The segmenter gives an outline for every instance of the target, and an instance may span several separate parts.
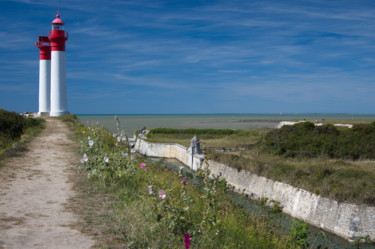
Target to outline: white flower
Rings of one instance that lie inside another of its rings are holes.
[[[163,199],[167,198],[165,197],[167,196],[165,191],[164,190],[160,190],[159,193],[159,198]]]
[[[91,148],[94,144],[94,141],[93,140],[89,140],[88,143]]]
[[[88,161],[88,158],[86,153],[85,152],[81,160],[79,161],[82,163],[84,163]]]
[[[137,151],[134,149],[135,148],[131,149],[131,153],[135,153]]]
[[[117,142],[121,142],[121,137],[119,135],[117,138]]]
[[[106,155],[104,158],[104,162],[107,163],[109,163],[109,159]]]
[[[124,157],[128,157],[129,156],[128,153],[121,152],[123,153],[120,154]]]
[[[153,194],[153,190],[151,185],[149,186],[148,187],[148,191],[151,196]]]
[[[84,152],[83,158],[86,163],[88,160],[87,154],[85,153]]]

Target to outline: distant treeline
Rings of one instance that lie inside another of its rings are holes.
[[[24,134],[27,129],[35,127],[42,126],[44,120],[37,118],[26,118],[14,112],[10,112],[2,109],[0,109],[0,149],[6,148],[10,143],[17,140]]]
[[[268,133],[259,144],[263,151],[273,154],[289,157],[297,158],[301,157],[321,157],[330,158],[351,159],[355,160],[360,159],[375,159],[375,122],[368,124],[362,124],[354,125],[352,129],[346,128],[338,128],[330,124],[320,126],[316,126],[310,122],[306,122],[288,126],[284,126],[280,129],[276,129]]]
[[[250,135],[254,134],[254,131],[248,130],[242,130],[222,129],[200,129],[190,128],[184,129],[164,128],[153,128],[152,130],[151,128],[149,134],[173,134],[180,135],[184,134],[189,135],[237,135]]]

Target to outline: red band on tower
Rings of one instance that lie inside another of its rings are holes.
[[[45,36],[39,36],[39,40],[40,41],[36,42],[36,46],[40,49],[40,60],[51,60],[51,48],[49,38]]]

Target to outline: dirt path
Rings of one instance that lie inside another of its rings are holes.
[[[61,248],[72,249],[89,248],[94,245],[94,241],[74,228],[79,219],[76,215],[69,211],[69,199],[76,195],[72,189],[73,183],[68,179],[74,172],[71,168],[80,160],[74,152],[74,142],[68,137],[71,133],[63,122],[53,119],[49,119],[45,130],[29,144],[29,150],[21,157],[11,158],[5,162],[5,166],[0,169],[0,248],[9,249],[15,248],[20,249],[41,248],[50,249]]]

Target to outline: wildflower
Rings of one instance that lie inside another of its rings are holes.
[[[134,149],[135,148],[131,149],[131,153],[135,153],[137,151]]]
[[[117,138],[117,142],[121,142],[122,139],[119,135]]]
[[[186,185],[188,184],[188,178],[184,177],[182,179],[183,184]]]
[[[153,190],[151,185],[149,186],[148,187],[148,191],[151,196],[153,194]]]
[[[147,166],[143,161],[141,164],[140,162],[140,167],[145,170],[147,170]]]
[[[90,139],[88,142],[88,143],[91,148],[94,144],[94,141]]]
[[[184,236],[185,248],[188,249],[190,247],[191,243],[191,239],[192,237],[189,233],[185,233]]]
[[[126,153],[122,152],[121,155],[126,158],[127,157],[129,156],[128,153]]]
[[[82,159],[85,161],[83,162],[85,162],[89,161],[88,160],[87,154],[85,152]]]
[[[158,192],[159,196],[159,198],[163,199],[166,198],[166,192],[163,190],[159,190],[159,194]]]
[[[109,163],[109,159],[106,155],[104,158],[104,162],[107,163]]]

